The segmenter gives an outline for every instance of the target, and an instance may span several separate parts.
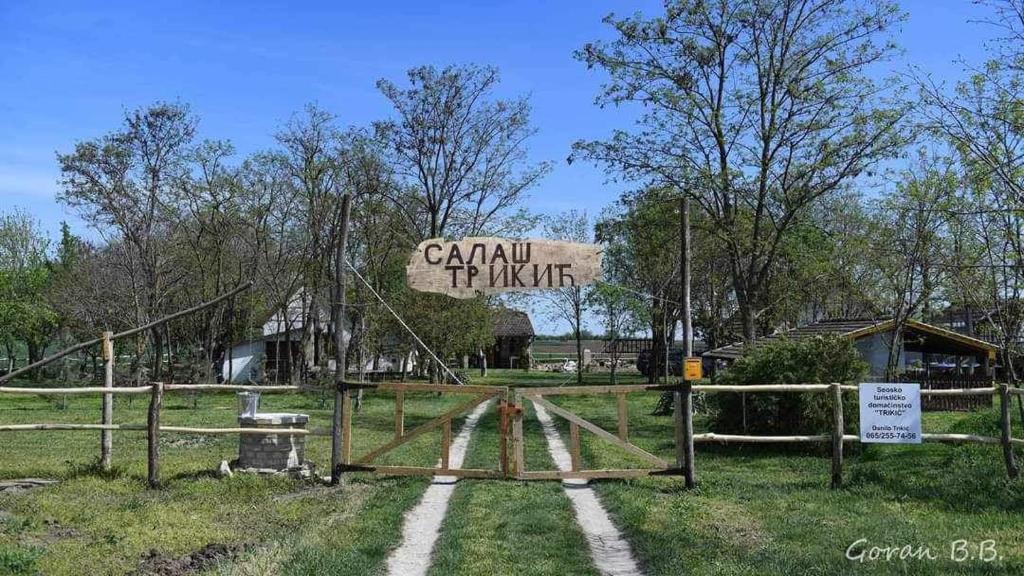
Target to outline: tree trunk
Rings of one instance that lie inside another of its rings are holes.
[[[577,385],[582,385],[583,381],[583,355],[581,337],[581,289],[575,286],[574,302],[575,338],[576,342],[577,364]]]

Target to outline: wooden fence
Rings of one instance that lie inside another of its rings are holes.
[[[834,384],[785,385],[683,385],[675,386],[631,385],[509,389],[483,386],[445,386],[422,384],[371,384],[362,386],[396,392],[395,439],[363,455],[350,466],[351,412],[341,422],[345,449],[345,470],[375,471],[384,474],[447,474],[467,477],[533,480],[568,478],[627,478],[659,474],[684,476],[688,488],[696,485],[694,444],[699,443],[831,443],[831,482],[833,489],[842,486],[843,444],[860,441],[859,436],[846,434],[843,413],[843,392],[856,392],[859,387]],[[154,488],[160,485],[159,437],[163,433],[214,434],[269,434],[265,428],[197,428],[160,425],[165,392],[225,392],[298,393],[304,390],[297,386],[269,386],[164,384],[159,382],[146,386],[118,388],[103,387],[45,388],[0,387],[0,394],[35,395],[104,395],[103,424],[0,424],[0,432],[35,430],[103,431],[101,457],[109,461],[110,449],[106,434],[121,430],[146,431],[148,448],[148,484]],[[708,433],[693,434],[693,393],[817,393],[829,395],[832,407],[831,433],[807,435],[767,436]],[[451,442],[451,419],[481,403],[512,392],[516,402],[499,401],[501,458],[499,470],[472,470],[448,469],[447,452]],[[526,471],[523,453],[523,415],[520,404],[525,397],[569,421],[572,471]],[[628,441],[627,393],[671,390],[674,395],[676,467]],[[922,397],[1000,396],[1000,437],[968,434],[922,433],[923,442],[977,443],[1001,445],[1009,477],[1017,479],[1019,472],[1014,453],[1015,445],[1024,445],[1024,439],[1012,438],[1010,402],[1013,395],[1024,396],[1024,390],[1001,385],[982,388],[933,390],[921,390]],[[423,433],[440,427],[443,431],[441,468],[381,466],[371,464],[377,456]],[[657,466],[649,469],[582,470],[580,464],[579,435],[582,428]],[[408,432],[404,430],[402,396],[406,390],[475,394],[471,400]],[[614,394],[618,400],[618,431],[611,433],[544,398],[555,395],[595,395]],[[150,395],[146,424],[113,424],[107,400],[117,395]],[[274,429],[272,434],[332,436],[332,430]]]
[[[235,427],[231,428],[200,428],[161,425],[164,392],[209,392],[218,393],[252,391],[263,393],[297,393],[303,390],[297,386],[263,386],[192,384],[165,384],[156,382],[146,386],[114,388],[102,387],[55,388],[0,387],[0,394],[53,396],[74,395],[103,395],[104,399],[102,411],[103,424],[55,423],[31,424],[0,424],[0,432],[27,431],[101,431],[101,460],[105,468],[109,468],[112,451],[110,437],[111,431],[145,431],[148,445],[148,483],[152,488],[160,485],[160,465],[159,440],[161,433],[203,434],[209,435],[226,434],[259,434],[331,436],[330,430],[288,429],[276,429]],[[114,395],[150,395],[146,424],[112,424],[112,399]]]

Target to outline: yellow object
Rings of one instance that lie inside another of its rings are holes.
[[[687,357],[685,360],[684,380],[689,381],[702,379],[702,360],[698,357]]]

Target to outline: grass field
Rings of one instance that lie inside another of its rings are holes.
[[[1024,574],[1024,483],[1007,481],[999,446],[925,444],[921,446],[856,448],[847,458],[845,489],[829,490],[829,454],[768,448],[698,446],[696,465],[700,488],[686,492],[677,477],[593,483],[648,574]],[[0,492],[0,574],[133,574],[155,558],[178,559],[212,544],[225,545],[232,553],[191,573],[234,575],[279,574],[379,574],[389,551],[399,543],[402,515],[418,501],[429,480],[351,474],[336,488],[299,480],[238,475],[224,480],[213,474],[219,462],[236,456],[237,436],[162,436],[163,488],[146,490],[144,433],[115,432],[114,472],[97,471],[98,432],[13,432],[0,434],[0,478],[55,478],[57,485],[20,493]],[[567,499],[559,483],[462,480],[455,490],[434,556],[431,575],[538,574],[596,574]],[[99,398],[44,399],[37,397],[0,397],[0,423],[98,421]],[[187,395],[170,395],[162,418],[166,425],[231,426],[236,405],[231,395],[200,395],[196,409]],[[657,393],[630,395],[631,441],[671,461],[673,453],[671,419],[650,416]],[[386,393],[370,393],[354,422],[354,455],[390,437],[393,425],[392,402]],[[926,414],[925,430],[996,434],[997,411]],[[497,461],[497,418],[492,410],[482,420],[470,444],[465,467],[494,468]],[[328,427],[331,407],[315,396],[263,396],[264,410],[308,412],[312,427]],[[846,549],[861,538],[870,546],[927,547],[935,559],[850,561]],[[462,395],[414,394],[406,397],[407,429],[462,401]],[[611,431],[615,429],[615,398],[551,398]],[[583,462],[590,467],[618,467],[641,464],[610,445],[583,432]],[[473,383],[525,386],[561,384],[567,375],[496,370]],[[437,460],[437,434],[427,434],[383,460],[392,463],[431,465]],[[552,468],[537,421],[529,413],[525,422],[527,467],[533,469]],[[116,422],[144,423],[146,399],[117,398]],[[323,470],[329,462],[329,438],[308,437],[308,457]],[[958,563],[950,559],[951,544],[960,539],[970,543],[962,549],[974,557]],[[999,558],[990,563],[976,557],[985,540]],[[607,375],[588,375],[588,383],[605,382]]]

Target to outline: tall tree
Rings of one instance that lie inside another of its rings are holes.
[[[602,67],[611,76],[597,100],[601,104],[641,103],[645,109],[634,132],[616,131],[608,141],[575,143],[576,155],[603,163],[626,178],[656,185],[667,185],[691,195],[726,248],[734,292],[746,339],[755,337],[757,320],[767,309],[772,270],[793,223],[818,200],[843,189],[876,164],[898,152],[903,143],[898,128],[906,108],[891,101],[893,83],[873,81],[868,70],[895,51],[884,35],[902,17],[895,4],[886,0],[677,0],[665,2],[665,14],[655,17],[605,18],[618,34],[613,40],[586,45],[576,56],[588,65]]]
[[[179,220],[174,199],[176,186],[187,170],[187,160],[197,121],[187,107],[179,104],[161,103],[128,113],[120,130],[99,138],[78,143],[73,152],[58,155],[62,175],[60,199],[74,208],[102,234],[110,234],[123,252],[123,264],[133,284],[132,296],[135,309],[135,324],[141,325],[159,317],[169,293],[173,290],[174,251],[168,247],[174,226]],[[153,377],[160,378],[164,346],[164,329],[156,326],[150,333],[154,354]],[[136,348],[135,379],[142,381],[142,357],[146,349],[146,340],[140,337]]]
[[[448,235],[457,236],[477,235],[500,224],[500,220],[549,169],[548,163],[532,164],[527,161],[527,141],[536,131],[529,125],[530,107],[526,98],[510,100],[496,99],[493,93],[499,81],[498,70],[489,67],[451,66],[438,70],[430,65],[409,70],[407,87],[401,87],[388,80],[379,80],[376,85],[394,107],[396,119],[374,123],[375,131],[392,152],[395,172],[401,184],[393,198],[420,240]]]
[[[871,260],[877,268],[878,297],[883,307],[894,319],[894,328],[890,342],[886,376],[896,377],[898,368],[904,331],[907,320],[919,314],[928,315],[930,306],[939,294],[949,268],[946,263],[949,253],[947,220],[943,211],[949,209],[955,193],[958,181],[951,163],[922,153],[916,166],[905,171],[895,190],[880,200],[875,213],[875,225],[869,228]]]
[[[582,345],[582,327],[584,313],[589,305],[591,286],[573,286],[547,290],[541,292],[541,297],[545,300],[553,320],[568,322],[576,344],[576,374],[577,384],[582,384],[582,377],[585,366]],[[586,213],[578,210],[571,210],[548,218],[544,225],[545,238],[578,242],[591,242],[594,237],[590,219]]]
[[[7,371],[14,369],[17,345],[22,342],[27,348],[29,363],[39,360],[58,327],[58,316],[49,304],[47,296],[52,282],[52,273],[49,257],[49,241],[37,221],[21,210],[0,215],[0,340],[5,346],[8,359]]]

